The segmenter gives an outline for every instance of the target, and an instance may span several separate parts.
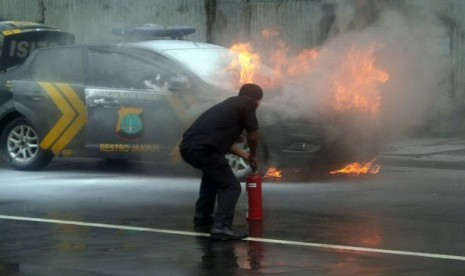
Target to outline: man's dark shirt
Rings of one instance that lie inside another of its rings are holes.
[[[258,124],[255,112],[256,110],[256,104],[254,100],[247,96],[235,96],[227,99],[222,102],[215,105],[200,115],[196,120],[184,133],[181,147],[188,147],[200,149],[208,148],[226,154],[230,149],[244,129],[248,131],[254,131],[258,130]]]

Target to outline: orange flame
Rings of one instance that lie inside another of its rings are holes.
[[[232,71],[239,70],[240,74],[240,81],[239,79],[240,84],[250,83],[254,81],[255,70],[257,70],[260,65],[260,56],[252,51],[253,49],[250,43],[238,43],[233,45],[230,49],[230,55],[235,55],[232,61],[227,69]]]
[[[332,81],[331,100],[325,107],[330,107],[330,112],[339,114],[347,112],[373,116],[378,114],[381,104],[381,97],[379,86],[389,80],[389,74],[375,66],[375,57],[374,52],[377,45],[373,44],[365,48],[352,47],[338,62],[337,69],[332,71]],[[274,49],[265,56],[257,54],[250,43],[239,43],[232,45],[229,52],[234,58],[226,69],[238,78],[237,86],[252,82],[260,85],[266,90],[272,89],[282,86],[283,77],[294,79],[308,76],[317,69],[319,53],[314,49],[304,49],[296,55],[291,55],[289,47],[282,41],[267,41],[267,45],[274,45]],[[278,38],[279,30],[270,28],[262,31],[262,37],[269,40]],[[271,68],[272,72],[262,73],[261,63],[263,59]]]
[[[266,177],[281,178],[282,176],[282,172],[276,168],[269,168],[265,176]]]
[[[312,49],[304,49],[298,54],[294,57],[289,57],[289,49],[284,42],[281,41],[277,43],[278,48],[273,51],[270,56],[270,64],[277,75],[283,75],[288,77],[295,78],[303,76],[311,72],[312,66],[311,62],[316,58],[318,54],[316,50]]]
[[[339,170],[330,171],[330,174],[334,175],[337,174],[362,175],[360,174],[376,174],[380,171],[381,167],[382,166],[376,165],[373,163],[376,161],[376,157],[369,162],[361,164],[362,163],[356,162],[352,163]]]
[[[284,42],[280,41],[275,45],[278,47],[269,54],[268,61],[268,65],[271,67],[272,71],[265,74],[260,74],[262,59],[260,55],[254,52],[252,45],[249,43],[238,43],[231,46],[229,53],[233,58],[226,70],[234,74],[238,74],[238,82],[239,86],[246,83],[256,83],[262,86],[265,90],[275,88],[280,86],[282,81],[282,76],[294,78],[301,77],[311,72],[312,67],[312,63],[318,54],[316,50],[310,49],[304,49],[297,55],[293,57],[289,57],[289,49]],[[265,37],[270,37],[278,34],[276,30],[271,29],[269,30],[264,30],[262,35]]]
[[[375,58],[373,54],[374,49],[373,44],[368,50],[356,49],[354,46],[340,65],[339,71],[334,84],[335,88],[334,99],[332,106],[333,110],[340,111],[356,111],[371,115],[377,115],[381,102],[381,98],[377,84],[384,83],[389,79],[389,75],[384,71],[374,67]]]
[[[277,45],[276,46],[269,55],[267,59],[268,63],[274,70],[275,76],[279,76],[283,75],[291,78],[300,77],[311,72],[311,62],[316,58],[318,54],[316,50],[312,49],[303,49],[300,53],[293,57],[289,55],[289,48],[283,41],[279,40],[273,44]],[[273,39],[277,38],[279,34],[279,30],[274,28],[270,28],[262,31],[262,37],[267,40]],[[270,40],[266,43],[270,44]]]

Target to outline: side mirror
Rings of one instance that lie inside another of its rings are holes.
[[[186,76],[178,76],[170,79],[168,86],[169,91],[176,92],[180,92],[187,91],[189,88],[189,82]]]

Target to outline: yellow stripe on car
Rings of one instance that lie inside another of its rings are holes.
[[[6,30],[1,33],[5,36],[6,36],[18,33],[19,33],[23,32],[19,29],[13,29],[11,30]]]
[[[77,117],[74,121],[60,137],[58,141],[53,145],[52,150],[54,153],[59,152],[65,148],[68,144],[82,128],[86,124],[87,116],[86,109],[84,104],[76,93],[69,85],[65,84],[55,84],[61,91],[65,97],[66,97],[77,112]]]
[[[50,97],[63,114],[48,133],[40,144],[40,147],[44,149],[49,149],[52,145],[58,138],[62,134],[65,129],[72,121],[76,114],[66,100],[54,85],[50,83],[43,82],[39,82],[39,84],[42,88]],[[53,152],[56,154],[58,152]]]
[[[59,154],[68,144],[85,124],[87,115],[84,103],[72,88],[66,84],[54,84],[46,82],[39,82],[39,84],[42,88],[50,97],[57,107],[62,113],[62,115],[48,133],[40,144],[40,148],[47,149],[51,148],[54,154]]]

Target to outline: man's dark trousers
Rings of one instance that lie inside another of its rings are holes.
[[[196,168],[201,170],[203,174],[200,188],[199,197],[196,203],[196,214],[209,215],[213,213],[216,198],[218,195],[218,203],[217,210],[215,214],[215,223],[221,223],[225,225],[232,226],[234,217],[235,207],[241,193],[241,187],[240,183],[235,176],[223,153],[210,149],[181,148],[181,154],[184,160]]]

